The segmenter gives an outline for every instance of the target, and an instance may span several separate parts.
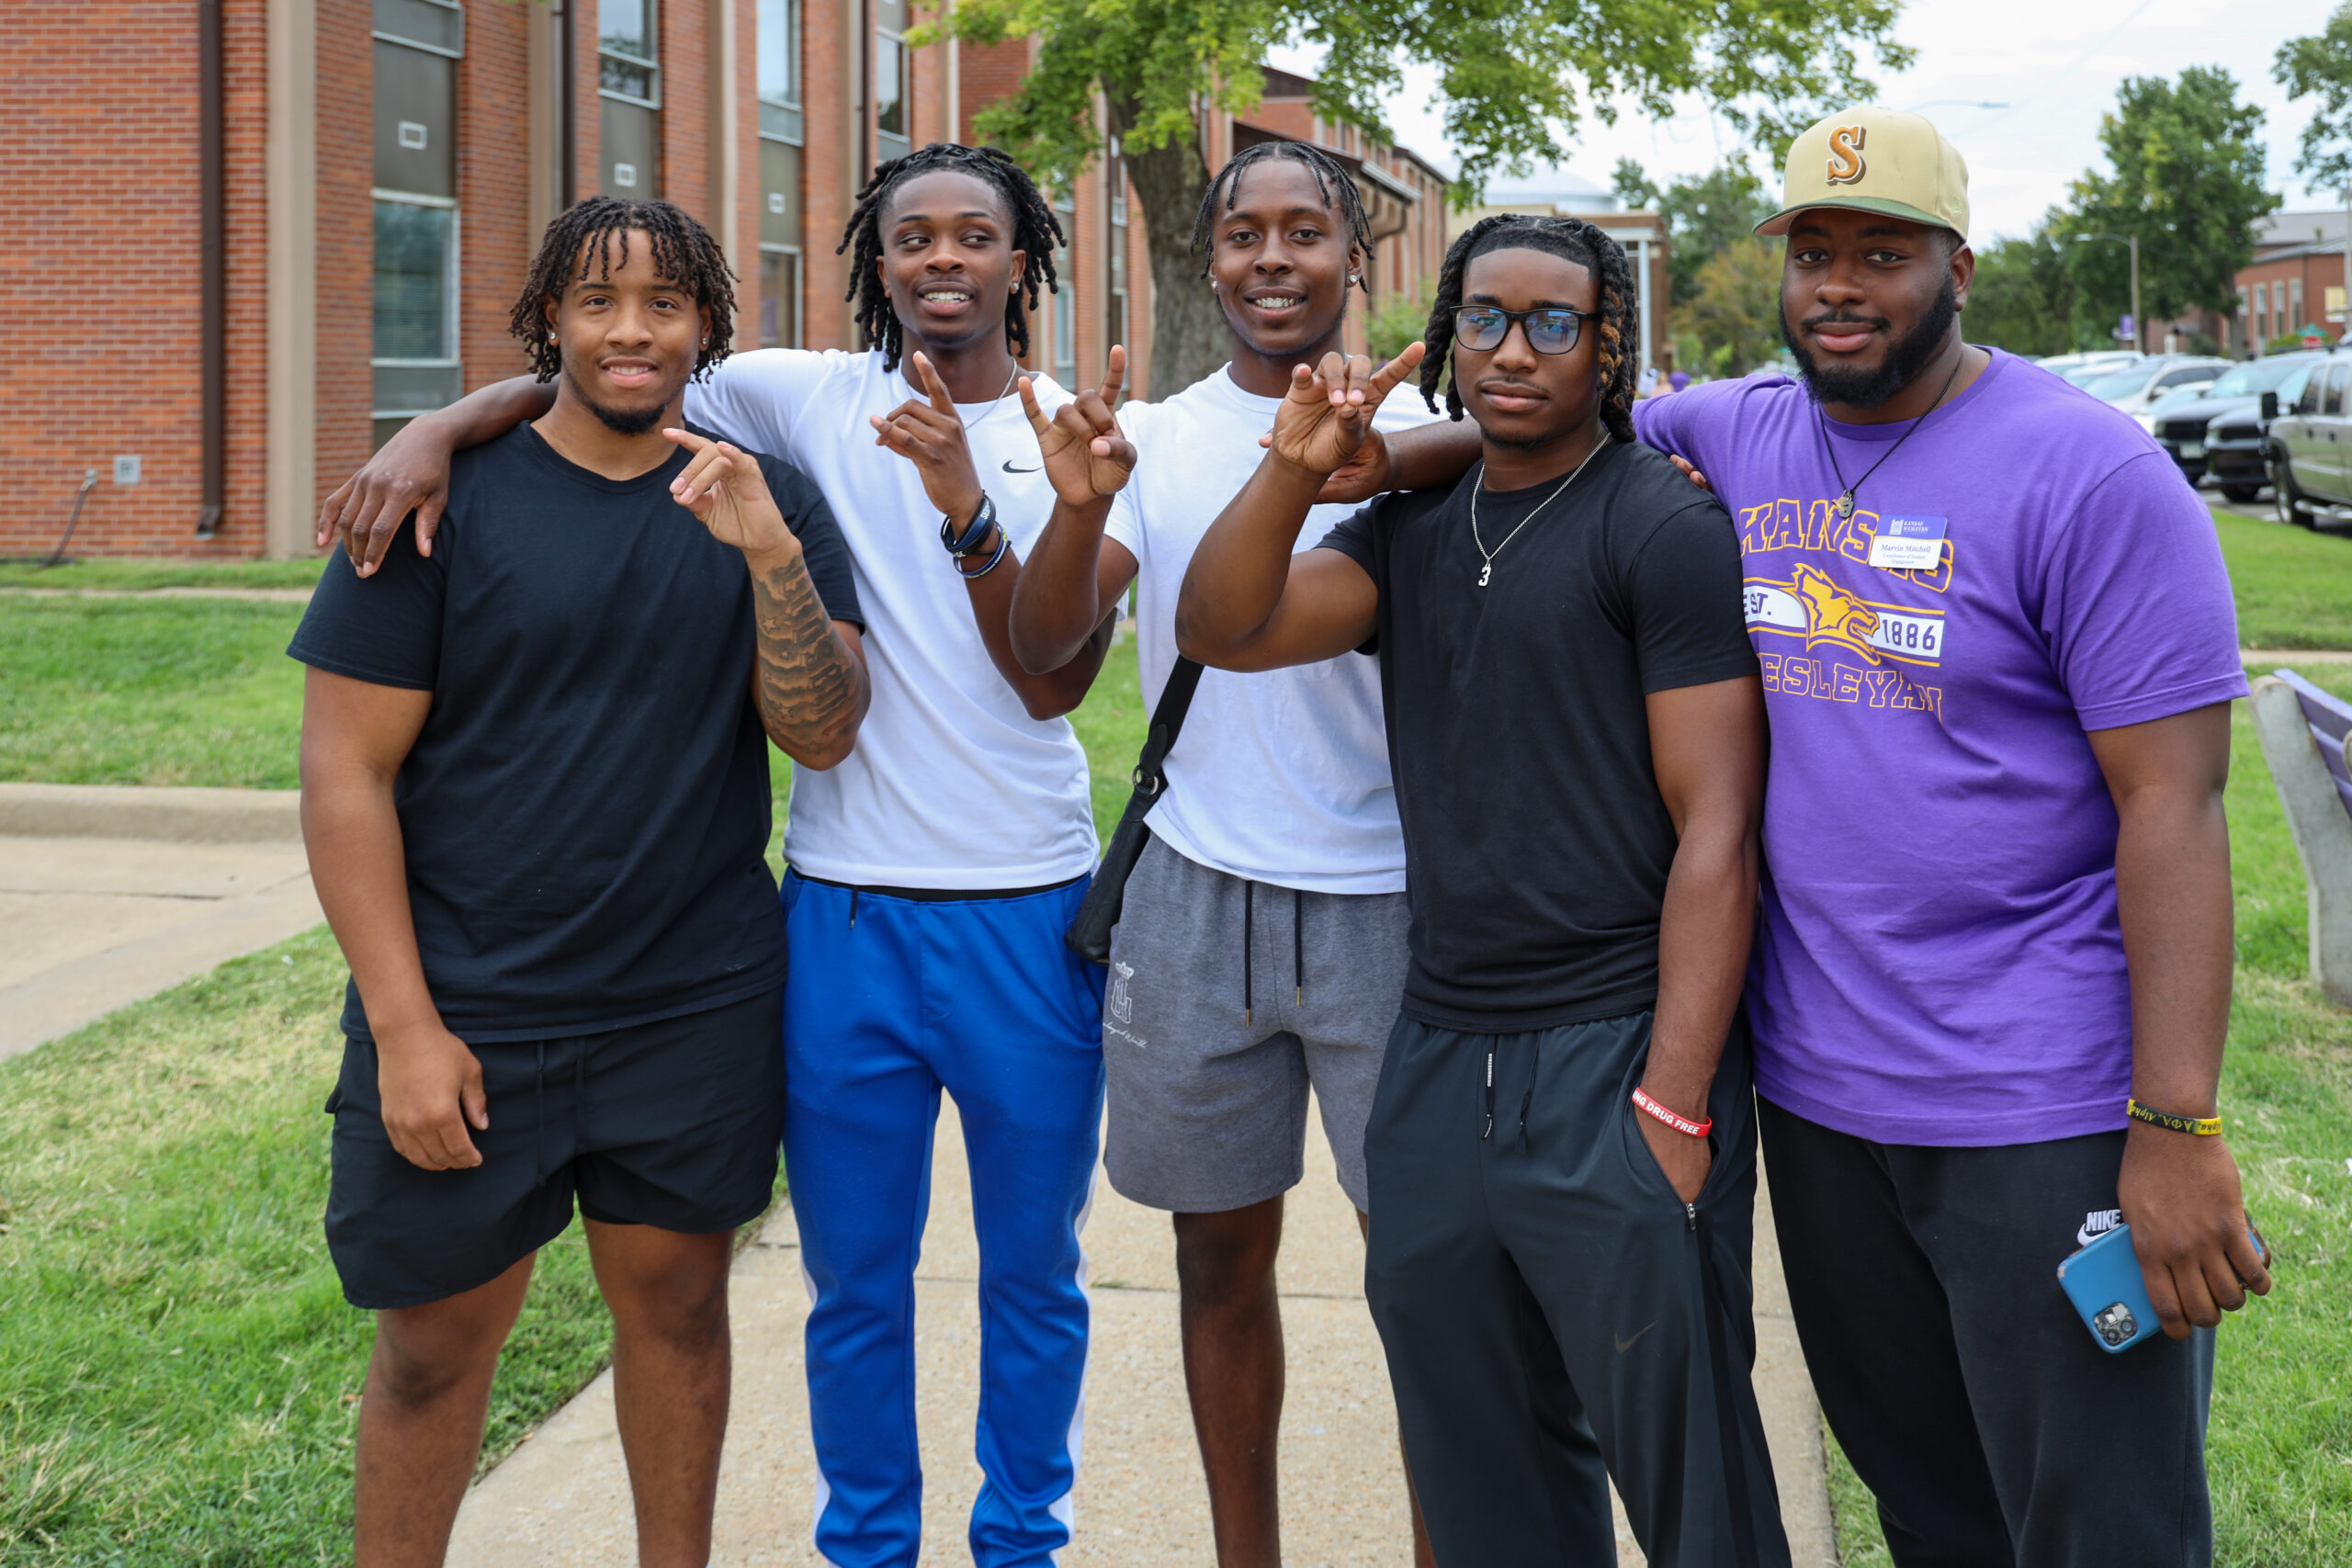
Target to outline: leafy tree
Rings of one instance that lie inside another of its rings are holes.
[[[1963,324],[1970,342],[1997,346],[2024,355],[2043,355],[2071,351],[2078,345],[2067,242],[2061,231],[2065,215],[2054,210],[2041,220],[2027,238],[2005,238],[1977,251],[1975,278]]]
[[[2278,51],[2272,74],[2297,99],[2315,95],[2320,101],[2303,131],[2295,167],[2314,187],[2352,190],[2352,0],[2336,6],[2322,33],[2289,41]]]
[[[1754,227],[1778,207],[1763,182],[1744,159],[1734,158],[1702,175],[1678,180],[1661,191],[1632,159],[1620,160],[1611,185],[1622,201],[1657,210],[1667,222],[1670,238],[1668,263],[1671,300],[1679,307],[1696,297],[1700,274],[1710,259],[1736,244],[1751,240]]]
[[[1155,375],[1178,387],[1211,371],[1225,356],[1222,321],[1189,247],[1193,216],[1211,176],[1199,142],[1203,106],[1245,112],[1261,95],[1261,63],[1272,44],[1295,38],[1325,51],[1313,97],[1317,114],[1387,137],[1378,107],[1400,88],[1407,62],[1436,65],[1448,138],[1463,160],[1457,198],[1468,204],[1492,172],[1561,159],[1585,115],[1611,120],[1622,105],[1663,117],[1679,94],[1705,98],[1739,129],[1770,138],[1814,117],[1822,103],[1867,100],[1856,51],[1866,44],[1893,69],[1912,58],[1892,37],[1900,0],[1724,0],[1676,13],[1669,27],[1652,0],[1538,0],[1499,7],[1486,0],[953,0],[930,17],[922,37],[951,33],[979,43],[1034,37],[1036,51],[1020,90],[977,117],[978,131],[1066,186],[1116,136],[1141,205],[1154,281]]]
[[[1708,257],[1698,269],[1692,297],[1679,311],[1682,326],[1699,341],[1702,367],[1714,376],[1739,376],[1770,361],[1781,344],[1779,310],[1782,266],[1781,243],[1742,236]]]
[[[2261,109],[2238,101],[2235,78],[2219,67],[2192,66],[2173,84],[2157,77],[2127,77],[2120,89],[2117,108],[2103,118],[2100,141],[2112,172],[2089,171],[2074,185],[2075,202],[2060,238],[2102,232],[2140,238],[2143,310],[2152,320],[2166,320],[2191,307],[2228,313],[2236,310],[2235,276],[2253,257],[2255,220],[2279,206],[2280,197],[2265,189],[2266,152],[2258,135],[2264,120]],[[2129,255],[2122,243],[2068,243],[2078,325],[2098,333],[2130,309]]]
[[[1392,358],[1411,344],[1425,337],[1433,300],[1433,290],[1425,290],[1416,296],[1395,295],[1370,313],[1365,321],[1367,351],[1380,359]]]

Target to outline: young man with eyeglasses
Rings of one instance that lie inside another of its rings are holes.
[[[1866,107],[1831,116],[1792,144],[1782,207],[1758,231],[1787,237],[1781,318],[1800,377],[1759,375],[1640,404],[1634,420],[1644,440],[1695,462],[1734,512],[1745,553],[1747,622],[1760,652],[1771,730],[1763,911],[1748,995],[1775,1219],[1795,1320],[1828,1423],[1868,1485],[1900,1568],[2196,1568],[2212,1557],[2203,1442],[2216,1322],[2269,1285],[2215,1111],[2231,993],[2233,900],[2225,817],[2231,699],[2245,694],[2231,593],[2211,517],[2173,463],[2132,422],[2015,357],[1966,344],[1960,323],[1973,279],[1964,163],[1924,118]],[[2060,1262],[2122,1221],[2165,1335],[2111,1355],[2077,1315],[2053,1276]]]
[[[1356,451],[1385,394],[1420,359],[1419,344],[1376,372],[1363,360],[1295,371],[1265,459],[1195,550],[1176,612],[1180,648],[1216,668],[1259,671],[1375,649],[1408,865],[1409,970],[1365,1134],[1371,1220],[1366,1291],[1385,1347],[1410,1466],[1439,1562],[1462,1565],[1611,1561],[1611,1479],[1644,1551],[1657,1568],[1783,1568],[1790,1562],[1749,1372],[1754,1346],[1748,1271],[1756,1145],[1739,995],[1754,914],[1764,744],[1757,664],[1740,622],[1737,543],[1724,510],[1632,438],[1635,297],[1622,247],[1585,222],[1511,217],[1482,220],[1448,252],[1420,384],[1480,427],[1481,464],[1458,485],[1390,495],[1298,553],[1294,545],[1328,477]]]

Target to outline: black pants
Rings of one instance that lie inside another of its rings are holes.
[[[1779,1242],[1799,1336],[1830,1428],[1878,1500],[1882,1524],[1898,1568],[2203,1568],[2211,1562],[2211,1510],[2202,1450],[2214,1347],[2210,1330],[2181,1342],[2157,1337],[2118,1355],[2098,1348],[2055,1280],[2056,1265],[2109,1222],[2125,1136],[2120,1132],[2026,1145],[1954,1148],[1877,1144],[1839,1133],[1759,1100]]]
[[[1748,1376],[1755,1358],[1749,1272],[1756,1145],[1745,1029],[1736,1029],[1712,1094],[1717,1158],[1695,1207],[1679,1200],[1646,1146],[1629,1100],[1647,1055],[1651,1019],[1648,1014],[1501,1036],[1445,1031],[1401,1018],[1392,1033],[1366,1135],[1371,1220],[1366,1293],[1388,1358],[1407,1454],[1438,1560],[1449,1568],[1586,1568],[1615,1562],[1608,1481],[1623,1495],[1634,1533],[1655,1568],[1789,1568],[1770,1460]]]

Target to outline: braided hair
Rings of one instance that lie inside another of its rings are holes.
[[[1419,372],[1419,386],[1427,404],[1434,412],[1441,383],[1444,383],[1447,412],[1457,422],[1464,416],[1458,388],[1448,381],[1454,334],[1454,312],[1463,305],[1464,281],[1469,262],[1481,254],[1510,248],[1534,249],[1581,265],[1593,272],[1600,286],[1598,360],[1603,425],[1615,439],[1627,442],[1634,440],[1630,411],[1638,370],[1630,346],[1637,343],[1637,288],[1623,245],[1604,231],[1580,219],[1505,214],[1481,219],[1456,239],[1446,254],[1426,333],[1427,354]]]
[[[885,370],[895,369],[902,354],[903,332],[876,264],[882,253],[881,217],[893,192],[909,180],[928,172],[949,171],[968,175],[994,187],[1003,200],[1012,226],[1012,245],[1028,255],[1025,275],[1009,290],[1005,316],[1006,344],[1016,359],[1029,351],[1027,313],[1037,307],[1042,290],[1058,291],[1053,255],[1065,238],[1048,203],[1028,174],[1001,149],[934,141],[905,156],[878,164],[858,195],[836,254],[852,250],[851,282],[844,298],[856,303],[854,320],[869,342],[883,353]]]
[[[599,194],[576,203],[551,220],[510,317],[509,332],[523,343],[537,381],[552,381],[561,371],[560,345],[550,336],[547,312],[572,283],[594,274],[608,281],[616,265],[626,265],[631,231],[648,234],[657,276],[680,284],[708,314],[709,325],[690,378],[697,380],[729,354],[733,333],[734,276],[716,241],[696,220],[666,200],[642,201]],[[617,240],[617,258],[606,241]]]
[[[1203,255],[1202,276],[1208,277],[1213,254],[1213,231],[1222,197],[1222,210],[1231,211],[1238,201],[1239,175],[1251,165],[1282,158],[1304,164],[1313,176],[1325,207],[1336,212],[1366,263],[1355,281],[1369,295],[1368,270],[1375,246],[1355,179],[1332,157],[1316,145],[1303,141],[1279,140],[1256,142],[1233,155],[1214,177],[1197,210],[1190,245]]]

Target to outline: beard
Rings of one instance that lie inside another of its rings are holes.
[[[668,408],[668,397],[643,408],[616,408],[598,402],[567,369],[565,378],[573,394],[600,422],[616,434],[630,436],[645,434],[660,423]]]
[[[1960,313],[1955,287],[1948,273],[1936,299],[1917,325],[1891,347],[1876,367],[1821,365],[1808,349],[1803,335],[1790,325],[1783,308],[1779,317],[1783,339],[1795,359],[1809,392],[1817,403],[1836,402],[1864,409],[1878,408],[1908,386],[1935,356]],[[1806,327],[1841,323],[1885,328],[1886,319],[1834,310],[1807,320]]]

